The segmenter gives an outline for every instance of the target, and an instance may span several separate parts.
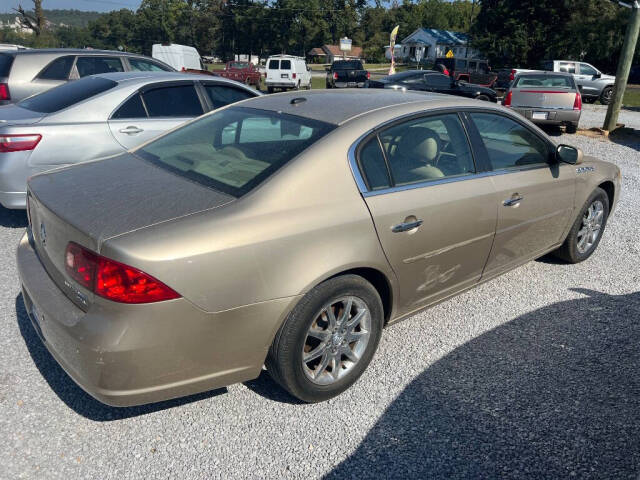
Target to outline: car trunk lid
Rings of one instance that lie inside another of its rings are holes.
[[[576,94],[576,90],[561,89],[545,87],[543,88],[527,87],[515,88],[511,90],[512,94],[511,103],[512,107],[551,109],[565,109],[572,110],[575,102]]]
[[[29,179],[28,208],[31,234],[35,248],[50,276],[65,293],[81,308],[85,308],[92,302],[93,294],[84,290],[65,273],[65,252],[69,242],[73,242],[99,253],[102,245],[107,239],[149,226],[223,205],[233,201],[234,197],[197,184],[153,165],[129,153],[115,157],[62,169]]]
[[[44,114],[26,109],[16,105],[5,105],[0,107],[0,128],[8,126],[30,125],[41,121],[45,116]]]

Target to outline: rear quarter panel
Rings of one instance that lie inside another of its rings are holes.
[[[347,153],[351,142],[355,140],[353,131],[339,129],[318,142],[252,193],[226,206],[162,224],[156,225],[105,241],[101,254],[137,267],[162,280],[205,311],[214,312],[260,302],[303,294],[328,277],[352,268],[367,267],[382,271],[394,289],[395,279],[380,245],[368,210],[358,190],[348,165]]]

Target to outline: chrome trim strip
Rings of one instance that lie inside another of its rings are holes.
[[[468,175],[464,175],[433,180],[412,184],[393,187],[379,190],[369,191],[359,169],[356,157],[356,152],[361,142],[367,137],[388,125],[401,121],[407,118],[424,116],[439,115],[448,113],[473,112],[506,113],[496,109],[488,109],[485,107],[474,107],[464,106],[464,108],[456,107],[443,108],[435,110],[414,112],[394,118],[384,122],[369,130],[360,136],[353,142],[348,151],[348,159],[352,174],[360,192],[365,198],[430,186],[456,182],[525,171],[544,168],[549,168],[551,164],[527,166],[519,168],[504,169],[492,171],[481,172]],[[507,116],[511,117],[515,117],[515,113]],[[549,145],[553,144],[547,141]]]

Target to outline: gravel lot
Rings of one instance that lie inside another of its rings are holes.
[[[91,399],[72,383],[41,345],[28,321],[20,295],[13,252],[26,223],[23,213],[0,211],[0,466],[0,478],[101,478],[378,478],[382,477],[417,478],[567,478],[639,478],[640,455],[640,255],[638,239],[640,220],[640,144],[624,145],[556,132],[557,140],[582,147],[586,153],[616,162],[622,169],[624,184],[620,203],[596,254],[584,264],[568,266],[543,258],[386,330],[374,361],[357,385],[335,400],[319,405],[297,405],[265,375],[254,381],[186,399],[130,409],[111,409]],[[603,122],[602,109],[588,105],[582,122]],[[640,113],[631,113],[628,122],[640,122]]]

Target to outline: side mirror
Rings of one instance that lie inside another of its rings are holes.
[[[577,165],[582,163],[584,154],[582,150],[578,148],[568,145],[562,144],[557,146],[556,153],[556,159],[562,162],[573,165]]]

